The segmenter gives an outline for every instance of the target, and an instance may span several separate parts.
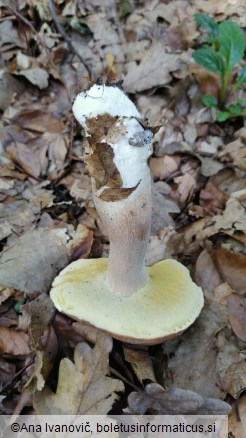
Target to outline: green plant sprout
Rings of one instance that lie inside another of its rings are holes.
[[[204,30],[204,46],[194,51],[192,55],[197,64],[202,65],[205,69],[218,75],[220,79],[220,83],[219,98],[209,94],[202,97],[202,102],[209,108],[213,107],[217,109],[216,115],[217,121],[222,122],[235,117],[246,115],[246,110],[243,106],[243,100],[238,98],[232,103],[227,103],[229,98],[246,82],[246,64],[244,64],[240,71],[238,65],[244,56],[245,48],[245,38],[244,33],[238,24],[230,20],[226,20],[220,23],[216,23],[212,17],[202,13],[196,13],[194,16],[198,26]],[[237,71],[234,70],[237,65]]]

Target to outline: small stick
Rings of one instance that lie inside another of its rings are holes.
[[[16,17],[27,25],[32,31],[35,35],[36,35],[37,39],[43,48],[44,48],[45,52],[49,54],[49,52],[42,37],[40,35],[36,30],[31,22],[16,10],[14,9],[10,6],[3,3],[4,7],[8,8],[15,16]]]
[[[53,2],[52,0],[48,0],[48,3],[51,15],[54,22],[56,26],[58,31],[63,37],[67,44],[70,51],[76,55],[83,64],[87,70],[88,71],[89,79],[91,79],[92,74],[89,66],[88,65],[81,56],[73,44],[70,38],[65,31],[56,13]]]

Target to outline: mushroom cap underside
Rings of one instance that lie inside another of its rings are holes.
[[[181,333],[191,325],[198,316],[203,306],[204,301],[202,289],[193,282],[187,268],[175,260],[171,259],[163,260],[148,268],[149,280],[146,285],[130,297],[117,296],[109,291],[105,283],[108,262],[106,258],[98,259],[80,259],[67,266],[54,280],[50,296],[58,310],[76,320],[81,320],[106,332],[111,334],[114,338],[135,344],[144,344],[149,345],[159,343],[176,336]]]

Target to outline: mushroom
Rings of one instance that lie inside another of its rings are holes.
[[[203,292],[191,279],[188,269],[175,260],[163,260],[150,267],[145,268],[145,258],[149,240],[151,217],[151,179],[148,164],[148,159],[152,151],[151,142],[153,135],[151,129],[147,127],[136,107],[117,85],[100,85],[94,84],[90,89],[77,95],[73,107],[74,116],[84,129],[87,141],[85,160],[91,177],[94,202],[110,244],[109,257],[97,259],[80,259],[67,266],[55,279],[52,286],[51,297],[57,309],[75,319],[84,321],[111,334],[114,338],[137,344],[155,344],[171,338],[181,333],[195,321],[203,306]]]

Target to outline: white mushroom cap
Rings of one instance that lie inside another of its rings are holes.
[[[78,122],[86,129],[85,123],[86,119],[98,116],[98,115],[106,113],[113,117],[117,116],[126,117],[133,117],[140,118],[141,116],[134,104],[121,89],[116,86],[107,86],[94,84],[88,91],[83,91],[76,96],[73,106],[73,113]]]
[[[181,333],[193,323],[201,311],[204,302],[202,290],[191,279],[188,269],[175,260],[164,260],[148,268],[150,280],[144,287],[130,297],[117,296],[109,291],[105,284],[105,278],[107,267],[107,259],[81,259],[67,266],[54,281],[50,296],[58,310],[75,319],[84,321],[111,334],[114,338],[137,344],[155,344],[171,338]]]

